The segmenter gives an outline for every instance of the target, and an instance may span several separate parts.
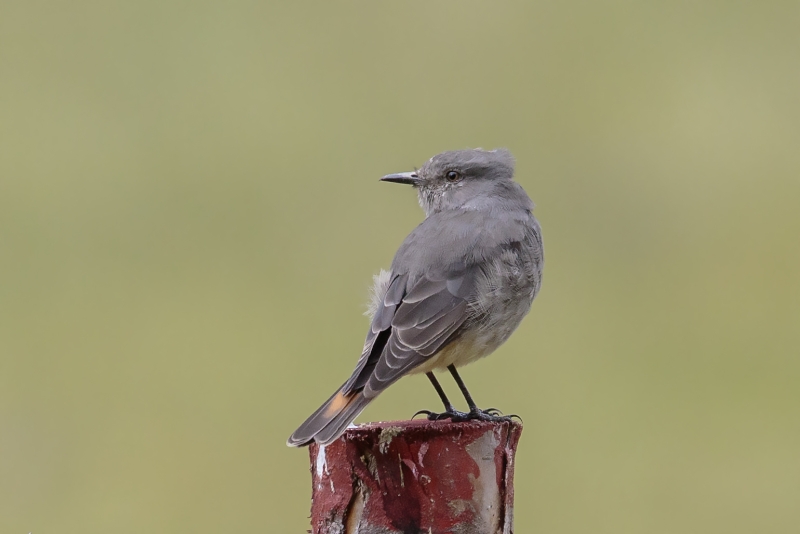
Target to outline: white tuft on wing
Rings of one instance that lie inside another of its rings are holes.
[[[371,319],[382,302],[391,281],[391,272],[382,269],[379,273],[373,276],[373,287],[371,293],[370,300],[367,306],[367,310],[363,313]]]

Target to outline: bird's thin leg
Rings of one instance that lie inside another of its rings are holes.
[[[453,377],[462,393],[471,411],[480,411],[466,387],[466,386],[457,371],[454,365],[450,364],[447,368]]]
[[[461,420],[470,420],[497,421],[510,422],[514,417],[519,418],[515,415],[503,416],[499,410],[493,408],[485,410],[479,409],[476,404],[459,374],[453,364],[447,367],[456,382],[464,397],[470,409],[469,413]]]
[[[465,420],[467,414],[460,412],[455,409],[441,386],[441,385],[432,372],[427,372],[426,375],[432,384],[444,405],[445,411],[441,413],[438,413],[427,410],[421,410],[416,413],[412,417],[421,414],[425,414],[429,420],[440,420],[449,419],[454,421]]]
[[[432,384],[444,405],[445,411],[450,412],[455,412],[454,408],[452,404],[449,400],[447,396],[439,382],[432,372],[428,372],[426,375]]]

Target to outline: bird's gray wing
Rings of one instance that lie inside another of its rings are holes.
[[[376,303],[376,307],[368,333],[365,341],[363,350],[352,375],[343,386],[342,392],[346,394],[362,389],[365,383],[361,377],[371,373],[391,333],[391,322],[395,312],[406,292],[408,276],[392,274],[388,285],[380,301]]]
[[[421,275],[412,280],[405,274],[393,275],[383,299],[378,306],[370,328],[362,355],[353,374],[344,387],[344,392],[361,391],[366,398],[372,398],[413,368],[419,365],[435,354],[456,336],[459,329],[467,320],[470,312],[469,303],[475,289],[481,270],[475,265],[467,267],[462,264],[452,266],[437,273]]]

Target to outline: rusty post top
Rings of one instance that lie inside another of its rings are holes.
[[[355,437],[361,435],[366,435],[389,428],[395,428],[400,429],[404,432],[417,432],[422,431],[435,434],[447,434],[467,429],[481,429],[486,430],[494,428],[511,426],[521,430],[523,426],[520,421],[504,422],[490,422],[482,421],[452,422],[448,420],[431,421],[421,418],[411,420],[389,421],[371,422],[349,426],[344,433],[350,436]]]
[[[429,441],[433,439],[448,437],[453,440],[465,439],[470,440],[474,437],[489,431],[505,435],[507,439],[513,439],[515,448],[523,427],[522,423],[516,421],[510,422],[487,422],[483,421],[453,422],[445,420],[441,421],[429,421],[425,419],[372,422],[357,425],[352,425],[346,430],[341,439],[345,442],[358,442],[371,441],[377,436],[384,444],[397,436],[402,435],[402,440],[408,443]]]
[[[513,532],[513,478],[514,456],[523,425],[516,422],[462,422],[413,420],[371,423],[349,428],[340,438],[323,448],[313,443],[310,449],[312,481],[312,530],[313,534],[354,533],[461,532],[465,533],[500,534]]]

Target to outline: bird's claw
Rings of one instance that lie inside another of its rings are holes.
[[[460,422],[469,420],[469,414],[455,410],[449,411],[451,410],[439,413],[428,410],[420,410],[413,415],[412,419],[421,414],[425,414],[429,421],[433,421],[450,420],[454,422]]]
[[[466,420],[476,420],[490,422],[512,422],[513,418],[515,417],[519,419],[519,416],[513,415],[502,415],[502,412],[496,409],[490,409],[484,410],[476,409],[470,411]]]
[[[413,415],[412,419],[419,415],[424,414],[429,421],[434,421],[449,420],[453,422],[463,422],[476,420],[480,421],[495,422],[511,422],[515,418],[522,422],[522,418],[515,414],[503,415],[501,411],[495,408],[491,408],[484,410],[476,409],[469,412],[462,412],[455,410],[438,413],[427,410],[420,410]]]
[[[498,409],[494,408],[490,408],[481,411],[487,415],[497,416],[506,420],[510,420],[515,418],[521,422],[523,422],[522,418],[516,414],[504,415],[503,412]]]

